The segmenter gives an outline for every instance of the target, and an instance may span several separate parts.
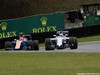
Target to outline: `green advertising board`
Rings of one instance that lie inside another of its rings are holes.
[[[0,38],[5,38],[17,36],[21,33],[27,34],[32,33],[39,33],[50,32],[58,30],[63,30],[64,28],[64,14],[60,13],[53,13],[55,14],[42,15],[36,16],[32,16],[21,18],[6,20],[0,20]]]
[[[100,16],[94,15],[89,15],[88,17],[87,15],[84,21],[84,27],[89,26],[91,26],[100,25]]]

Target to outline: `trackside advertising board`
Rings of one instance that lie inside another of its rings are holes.
[[[60,30],[64,29],[64,14],[60,13],[53,13],[55,14],[41,15],[37,16],[33,16],[21,18],[16,19],[4,20],[0,20],[0,39],[3,38],[5,38],[17,36],[21,33],[27,34],[30,33],[37,33],[50,32],[58,30]]]

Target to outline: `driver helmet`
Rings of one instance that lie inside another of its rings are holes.
[[[59,34],[61,36],[63,36],[63,31],[60,31]]]
[[[25,33],[20,33],[20,36],[23,36],[24,34]]]

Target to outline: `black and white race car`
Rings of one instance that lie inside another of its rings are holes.
[[[77,49],[78,48],[78,44],[77,39],[76,37],[68,37],[68,31],[58,31],[57,30],[56,35],[52,35],[55,37],[53,38],[46,38],[45,41],[45,50],[54,50],[55,48],[58,49],[70,48],[71,49]]]

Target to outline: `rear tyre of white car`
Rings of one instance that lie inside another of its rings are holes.
[[[6,41],[5,44],[5,50],[8,50],[6,51],[11,50],[11,42],[10,41]]]
[[[54,50],[54,46],[51,45],[51,43],[50,38],[46,38],[45,41],[45,50]]]
[[[77,49],[78,48],[78,44],[77,39],[76,37],[70,37],[69,42],[70,49]]]
[[[33,42],[33,46],[34,50],[39,50],[39,41],[38,40],[34,40]]]

